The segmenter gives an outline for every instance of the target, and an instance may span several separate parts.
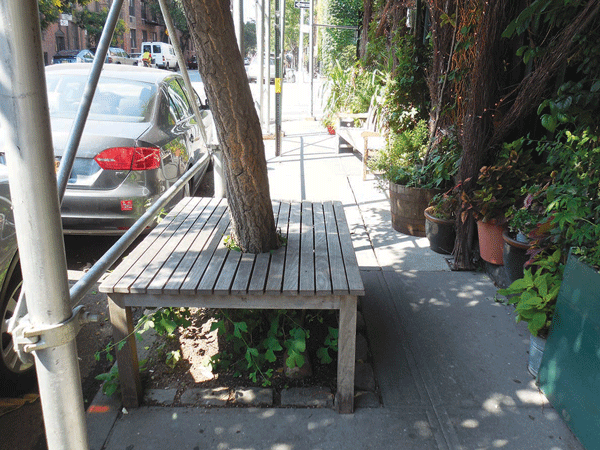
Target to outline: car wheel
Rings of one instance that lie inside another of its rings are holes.
[[[14,348],[12,337],[7,331],[8,323],[15,310],[21,289],[22,281],[20,269],[18,265],[13,272],[5,294],[1,301],[0,317],[1,337],[0,360],[0,393],[3,395],[16,396],[30,391],[36,383],[35,370],[33,365],[27,365],[21,362]]]

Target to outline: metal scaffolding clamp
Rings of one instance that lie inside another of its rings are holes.
[[[83,324],[98,321],[98,317],[85,311],[83,304],[74,309],[70,318],[60,323],[48,326],[33,327],[26,319],[23,324],[14,330],[13,338],[18,350],[27,353],[60,346],[66,344],[75,339]]]

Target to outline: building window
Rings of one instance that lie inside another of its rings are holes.
[[[142,42],[147,42],[148,38],[148,35],[146,30],[142,30]]]
[[[135,29],[131,29],[130,32],[130,43],[131,51],[133,51],[133,49],[137,48],[136,31]]]
[[[156,32],[152,32],[152,41],[155,42],[157,41],[157,34]]]
[[[146,4],[145,1],[141,1],[140,5],[141,11],[141,18],[145,20],[146,20],[147,16],[146,8]]]
[[[65,37],[64,32],[63,32],[59,30],[55,35],[56,41],[56,50],[57,52],[63,50],[65,50]]]
[[[129,0],[129,15],[131,16],[135,16],[135,0]]]

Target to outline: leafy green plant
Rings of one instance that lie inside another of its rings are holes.
[[[281,360],[288,368],[301,367],[305,364],[305,356],[311,337],[310,329],[304,323],[309,322],[323,324],[323,311],[313,315],[303,311],[291,310],[229,310],[221,309],[214,312],[216,320],[212,325],[212,330],[217,330],[218,334],[229,344],[225,350],[212,357],[211,362],[214,370],[231,370],[235,376],[246,376],[254,382],[266,386],[270,385],[274,371],[278,369],[276,363]],[[323,364],[333,361],[328,352],[337,350],[337,328],[329,327],[328,333],[324,340],[323,345],[316,353]]]
[[[459,188],[456,186],[451,189],[441,194],[438,194],[433,197],[429,204],[431,215],[442,220],[455,220],[459,205]]]
[[[477,182],[478,189],[474,191],[470,199],[470,204],[479,220],[487,221],[506,222],[506,214],[510,208],[518,204],[521,197],[521,190],[524,185],[537,183],[545,175],[547,168],[535,162],[533,150],[530,146],[525,146],[526,140],[522,138],[504,145],[495,165],[482,167]]]
[[[111,342],[102,350],[96,352],[94,356],[98,362],[104,354],[107,361],[113,362],[114,358],[113,354],[115,350],[121,350],[129,338],[133,335],[140,341],[141,335],[152,327],[160,335],[171,337],[177,328],[181,327],[185,328],[191,325],[189,318],[191,313],[188,308],[165,308],[158,309],[151,314],[142,316],[136,325],[132,333],[116,343]],[[113,365],[109,372],[100,374],[95,377],[96,380],[103,381],[102,391],[109,397],[119,390],[118,370],[116,365]],[[176,350],[165,354],[166,364],[169,368],[174,368],[181,358],[180,352]],[[144,361],[140,361],[140,366],[143,366]]]
[[[414,187],[446,189],[453,184],[453,179],[458,167],[459,151],[457,146],[438,146],[428,153],[427,148],[429,133],[427,122],[422,119],[413,127],[403,131],[398,134],[390,133],[387,146],[375,156],[368,164],[371,171],[381,174],[383,179],[393,183]]]
[[[532,335],[545,337],[548,333],[554,313],[556,302],[562,281],[564,266],[561,250],[557,249],[550,256],[537,258],[533,267],[524,270],[524,277],[515,281],[506,289],[499,289],[498,294],[508,297],[507,303],[515,305],[516,318],[517,322],[524,321],[528,323],[528,328]]]

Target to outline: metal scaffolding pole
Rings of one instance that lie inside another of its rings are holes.
[[[314,0],[310,0],[309,17],[310,34],[309,35],[309,65],[310,87],[310,113],[311,117],[314,117]]]
[[[259,61],[259,72],[257,80],[259,91],[259,109],[261,126],[264,125],[264,91],[263,87],[264,83],[264,0],[257,0],[256,6],[257,28],[257,50]]]
[[[236,37],[242,58],[245,56],[244,37],[244,21],[243,4],[243,0],[233,0],[233,17],[235,28]]]
[[[74,322],[79,322],[79,315],[73,315],[71,309],[56,176],[42,53],[37,0],[0,1],[0,49],[4,55],[11,55],[11,64],[1,64],[0,70],[0,142],[6,155],[24,288],[29,316],[25,335],[32,340],[24,349],[34,354],[48,446],[49,450],[88,450],[87,434],[74,329]]]
[[[271,25],[270,0],[268,0],[266,11],[265,44],[265,50],[266,78],[265,84],[263,85],[265,88],[267,101],[266,102],[266,132],[270,133],[270,117],[271,107],[270,109],[271,101],[271,86],[270,82],[271,76],[271,69],[270,60],[271,54],[270,49]]]

